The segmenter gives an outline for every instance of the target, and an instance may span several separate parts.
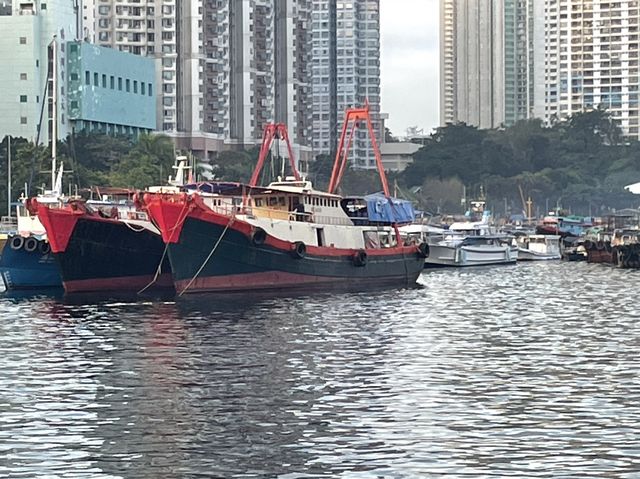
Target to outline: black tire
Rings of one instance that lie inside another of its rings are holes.
[[[292,251],[292,256],[297,259],[301,259],[305,257],[306,255],[306,246],[303,242],[299,241],[298,241],[293,244]]]
[[[46,241],[41,241],[38,247],[41,254],[46,255],[50,253],[51,249],[50,244]]]
[[[355,253],[354,252],[353,259],[354,265],[360,267],[365,266],[367,263],[367,254],[365,250],[360,250]]]
[[[10,245],[11,249],[16,250],[20,250],[24,245],[25,240],[22,236],[16,235],[11,238]]]
[[[584,245],[584,247],[587,251],[592,249],[594,247],[594,243],[590,240],[585,240],[583,247]]]
[[[424,258],[428,258],[429,256],[430,250],[429,245],[425,242],[423,242],[418,245],[418,255]]]
[[[37,239],[32,237],[27,237],[24,243],[24,248],[26,252],[33,252],[37,250],[38,246],[38,241]]]
[[[596,242],[596,246],[595,244],[597,250],[603,250],[605,248],[604,243],[604,242],[600,240]]]
[[[256,228],[252,235],[251,239],[253,244],[256,245],[260,245],[264,244],[267,238],[267,234],[265,230],[261,228]]]

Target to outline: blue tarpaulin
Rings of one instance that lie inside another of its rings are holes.
[[[368,217],[370,221],[392,223],[409,223],[414,221],[415,215],[412,204],[408,201],[395,198],[390,199],[379,193],[375,193],[364,197],[367,204]]]

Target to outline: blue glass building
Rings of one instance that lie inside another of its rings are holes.
[[[75,132],[91,132],[118,135],[138,136],[140,133],[153,131],[156,126],[156,112],[155,63],[153,59],[87,43],[75,42],[66,42],[67,56],[67,103],[68,117]]]

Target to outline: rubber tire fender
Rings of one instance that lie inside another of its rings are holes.
[[[251,238],[252,243],[257,246],[264,244],[267,238],[267,234],[265,230],[261,228],[257,227],[253,232]]]
[[[365,250],[361,249],[354,253],[353,258],[354,265],[360,267],[365,266],[367,263],[367,254]]]
[[[306,246],[303,242],[299,241],[297,241],[293,244],[292,248],[291,253],[293,257],[297,259],[301,259],[305,257],[306,255]]]
[[[30,253],[36,251],[38,247],[38,242],[37,238],[29,237],[25,239],[24,248],[25,251]]]
[[[10,245],[11,249],[15,250],[19,250],[24,246],[25,240],[22,236],[16,235],[11,238]]]
[[[51,252],[51,248],[49,243],[46,241],[40,241],[38,247],[41,254],[46,255],[50,253]]]

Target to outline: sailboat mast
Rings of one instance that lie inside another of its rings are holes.
[[[8,146],[8,165],[7,194],[7,215],[11,217],[11,179],[12,175],[11,168],[11,136],[7,136]]]
[[[58,95],[57,88],[57,47],[56,38],[55,35],[51,44],[52,48],[52,115],[53,119],[52,128],[51,148],[52,156],[51,186],[54,190],[56,182],[57,160],[56,158],[57,154],[57,99]]]

